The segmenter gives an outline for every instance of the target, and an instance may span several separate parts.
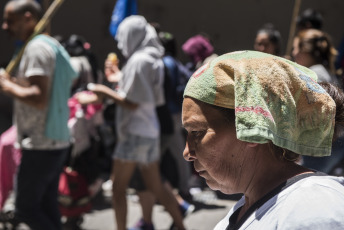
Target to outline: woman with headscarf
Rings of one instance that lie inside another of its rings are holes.
[[[342,124],[343,110],[336,111],[336,104],[329,94],[316,82],[317,76],[313,71],[283,58],[255,51],[242,51],[222,55],[197,70],[190,79],[184,93],[182,122],[188,134],[185,150],[183,154],[186,160],[193,161],[195,169],[205,179],[210,188],[229,194],[242,193],[243,197],[235,204],[224,219],[217,224],[215,230],[231,229],[344,229],[344,178],[328,176],[299,165],[295,162],[301,154],[319,157],[330,155],[336,122],[340,117]],[[340,100],[343,104],[343,92],[337,90]]]
[[[126,195],[126,189],[137,165],[138,166],[147,189],[153,193],[158,200],[167,210],[171,215],[177,229],[184,229],[183,221],[178,204],[172,193],[167,192],[163,186],[160,178],[158,161],[160,156],[159,131],[159,123],[155,107],[164,103],[163,88],[163,79],[164,67],[162,59],[164,50],[153,27],[149,25],[144,17],[140,16],[130,16],[123,20],[119,26],[116,37],[118,47],[127,59],[125,66],[121,69],[122,75],[119,81],[117,90],[115,91],[103,85],[90,85],[89,89],[94,92],[100,97],[105,96],[113,99],[118,106],[116,108],[116,128],[118,138],[113,157],[113,169],[112,173],[113,187],[113,206],[115,210],[116,221],[118,230],[122,230],[126,229],[127,206]]]

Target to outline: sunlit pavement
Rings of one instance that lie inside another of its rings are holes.
[[[213,229],[217,222],[225,216],[230,208],[234,205],[236,197],[229,197],[207,189],[203,190],[193,191],[193,203],[195,206],[195,210],[184,219],[184,224],[188,230],[208,230]],[[85,230],[115,230],[114,210],[111,207],[111,195],[103,196],[102,194],[97,196],[94,201],[94,207],[92,211],[84,215],[84,219],[81,228]],[[153,213],[153,222],[156,230],[168,230],[172,223],[172,220],[168,213],[165,211],[163,206],[157,204],[154,208]],[[128,227],[134,226],[141,216],[141,209],[136,196],[134,195],[128,195]]]

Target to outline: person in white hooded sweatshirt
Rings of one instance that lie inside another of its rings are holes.
[[[144,17],[135,15],[127,18],[120,25],[116,34],[117,45],[123,56],[127,58],[127,62],[120,72],[122,76],[115,91],[103,85],[97,84],[93,84],[88,88],[96,94],[96,100],[100,100],[105,96],[113,99],[117,105],[116,118],[116,128],[118,138],[113,157],[113,168],[112,172],[113,188],[113,205],[115,212],[115,216],[118,230],[122,230],[126,229],[127,205],[126,198],[126,191],[136,166],[139,166],[146,188],[153,193],[159,202],[163,205],[173,218],[176,229],[185,229],[183,223],[183,219],[176,200],[172,193],[168,192],[161,183],[158,160],[160,155],[159,123],[155,107],[164,103],[163,85],[164,69],[162,58],[164,50],[154,29],[146,20]],[[111,69],[116,73],[116,68]]]

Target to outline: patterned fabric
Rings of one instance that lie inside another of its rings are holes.
[[[335,103],[322,87],[316,83],[317,77],[313,71],[288,60],[275,56],[255,51],[239,51],[220,56],[197,70],[190,79],[183,95],[214,105],[226,108],[235,109],[237,138],[243,141],[258,143],[266,143],[270,140],[276,145],[302,155],[319,156],[325,156],[330,155],[335,121]]]

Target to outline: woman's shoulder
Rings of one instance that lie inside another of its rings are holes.
[[[344,194],[344,177],[327,175],[322,173],[316,173],[315,176],[311,176],[302,180],[301,180],[300,184],[307,188],[308,187],[314,187],[312,186],[320,187],[324,189],[328,188],[328,189],[332,188],[333,189],[337,189]]]
[[[240,228],[247,229],[264,229],[268,226],[270,230],[277,226],[282,229],[299,229],[301,225],[305,229],[326,229],[330,226],[335,229],[344,229],[344,177],[339,177],[327,176],[316,174],[313,176],[309,176],[297,181],[273,196],[251,214],[240,226]],[[215,229],[224,229],[229,224],[228,219],[236,210],[242,206],[244,202],[243,197],[229,212],[225,218],[219,222]]]
[[[25,53],[30,56],[34,56],[34,55],[38,57],[43,56],[51,56],[55,57],[55,54],[54,49],[51,47],[52,46],[43,40],[41,39],[36,38],[38,39],[32,39],[27,45],[25,49]]]
[[[316,175],[307,177],[301,180],[300,180],[283,191],[282,190],[282,194],[286,196],[286,199],[293,199],[302,201],[303,200],[308,201],[306,200],[313,199],[316,197],[323,197],[323,198],[316,202],[323,202],[328,199],[332,199],[335,197],[340,198],[344,202],[344,182],[344,177],[338,177],[325,175],[321,175]],[[327,194],[332,194],[328,198],[323,196]],[[343,202],[343,208],[344,204]]]
[[[280,205],[284,217],[285,217],[284,221],[288,222],[288,220],[295,218],[299,220],[309,221],[314,220],[325,223],[334,221],[343,224],[344,228],[344,177],[324,176],[312,176],[303,179],[291,186],[289,188],[282,192]]]
[[[335,229],[344,229],[344,177],[323,176],[313,175],[298,181],[285,189],[265,203],[260,209],[256,211],[256,215],[255,220],[260,219],[259,223],[269,223],[278,226],[283,226],[283,229],[299,229],[301,225],[305,229],[330,229],[327,227],[331,226]]]
[[[318,82],[327,82],[331,83],[338,84],[338,82],[335,77],[331,75],[329,71],[322,65],[321,64],[317,64],[310,67],[310,69],[314,71],[317,74],[318,78]]]

